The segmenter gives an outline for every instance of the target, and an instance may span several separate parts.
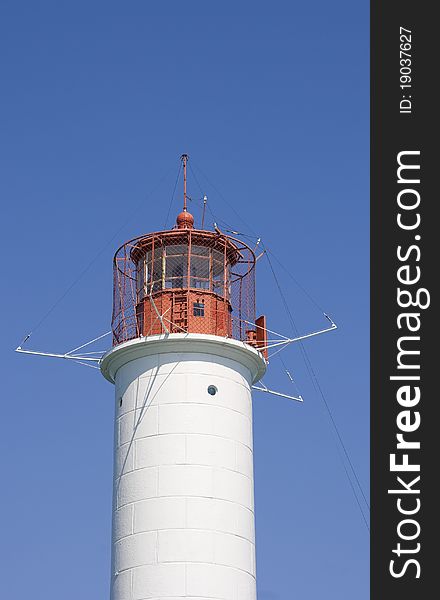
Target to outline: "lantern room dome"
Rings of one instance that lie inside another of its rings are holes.
[[[178,214],[176,221],[178,230],[179,229],[193,229],[194,225],[194,217],[186,210],[185,210]]]

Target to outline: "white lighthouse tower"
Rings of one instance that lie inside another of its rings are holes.
[[[194,217],[187,211],[186,172],[187,155],[183,155],[184,185],[184,208],[173,229],[149,234],[127,242],[116,253],[114,263],[113,347],[101,360],[103,377],[115,384],[115,421],[111,588],[111,600],[175,600],[182,598],[197,600],[256,600],[252,411],[251,386],[266,372],[264,319],[255,320],[255,255],[247,245],[220,232],[194,228]]]
[[[188,156],[183,154],[183,208],[172,229],[151,233],[128,241],[115,252],[114,265],[112,330],[61,354],[24,348],[32,333],[27,334],[15,352],[74,361],[100,369],[105,378],[115,385],[114,476],[113,495],[111,579],[111,600],[256,600],[255,538],[251,388],[300,402],[303,398],[271,390],[261,381],[266,369],[269,348],[276,348],[274,355],[287,346],[337,329],[335,322],[324,312],[328,327],[292,339],[266,328],[266,317],[255,318],[255,253],[247,244],[220,231],[216,225],[213,232],[203,227],[207,197],[203,199],[201,227],[196,229],[193,216],[187,211],[186,171]],[[112,333],[114,346],[108,351],[83,351],[87,347]],[[267,340],[268,331],[277,339]]]

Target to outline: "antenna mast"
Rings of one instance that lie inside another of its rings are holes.
[[[181,158],[183,165],[183,172],[184,194],[184,200],[183,211],[187,212],[187,162],[189,158],[187,154],[182,154]]]

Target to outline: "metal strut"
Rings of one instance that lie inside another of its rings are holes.
[[[78,362],[78,360],[91,362],[95,362],[99,363],[102,358],[98,358],[80,355],[74,354],[64,354],[50,353],[37,351],[25,350],[18,346],[15,350],[16,352],[25,354],[42,356],[58,358],[74,360],[74,361]]]
[[[301,395],[297,396],[293,396],[279,392],[274,391],[269,389],[262,381],[258,382],[264,387],[253,385],[252,388],[253,389],[273,395],[293,400],[300,402],[303,402],[303,399]]]
[[[257,349],[261,350],[259,351],[273,348],[279,346],[283,346],[319,335],[335,330],[337,326],[331,318],[325,313],[323,314],[331,324],[331,326],[327,328],[301,336],[294,338],[287,338],[283,340],[268,344],[269,345]]]
[[[101,351],[87,352],[83,354],[76,354],[77,351],[111,334],[113,332],[109,331],[67,352],[63,354],[37,351],[23,349],[23,345],[29,338],[31,334],[28,334],[20,345],[15,350],[16,352],[25,354],[57,358],[72,360],[81,364],[81,361],[87,361],[82,363],[88,366],[92,366],[86,363],[90,362],[99,363],[102,357],[91,357],[90,354],[104,354],[106,350]]]

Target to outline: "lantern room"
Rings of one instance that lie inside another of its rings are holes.
[[[263,345],[262,340],[265,336],[265,326],[255,325],[255,254],[247,244],[221,232],[194,228],[194,219],[187,209],[186,180],[186,155],[183,155],[184,175],[184,209],[178,216],[173,229],[152,233],[133,239],[119,248],[114,259],[114,297],[112,326],[115,345],[137,337],[173,333],[202,333],[238,339],[256,346]]]

